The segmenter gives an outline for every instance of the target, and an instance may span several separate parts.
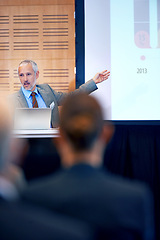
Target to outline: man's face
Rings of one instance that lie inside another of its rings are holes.
[[[36,75],[33,69],[31,64],[29,63],[24,65],[23,65],[19,67],[18,72],[19,78],[23,87],[27,90],[34,91],[36,87],[36,81],[39,76],[39,71],[37,71]]]

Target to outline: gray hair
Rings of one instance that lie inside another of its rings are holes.
[[[36,62],[35,62],[31,60],[25,60],[21,61],[18,67],[18,70],[20,66],[28,64],[31,64],[34,72],[36,74],[38,70],[38,66],[37,66]]]

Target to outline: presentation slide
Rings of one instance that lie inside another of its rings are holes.
[[[103,0],[85,0],[85,81],[93,77],[95,73],[107,69],[111,72],[110,78],[106,81],[98,85],[98,90],[92,94],[99,100],[99,101],[102,106],[104,114],[104,119],[117,120],[160,120],[160,1],[158,0]]]

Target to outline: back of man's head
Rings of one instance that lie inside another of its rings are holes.
[[[100,134],[102,130],[103,124],[103,118],[101,108],[95,98],[84,93],[79,93],[81,94],[70,95],[65,101],[61,110],[60,121],[60,128],[62,132],[68,140],[72,146],[72,148],[76,151],[85,151],[90,149],[93,145]]]

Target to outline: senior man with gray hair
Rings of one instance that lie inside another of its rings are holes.
[[[14,108],[30,108],[34,107],[45,108],[51,107],[52,109],[52,118],[51,116],[52,127],[57,127],[59,124],[59,115],[58,106],[62,106],[64,98],[67,96],[67,93],[62,92],[58,92],[53,89],[47,84],[37,84],[37,80],[39,77],[39,72],[37,64],[34,61],[30,60],[24,60],[19,64],[18,69],[18,74],[20,81],[22,85],[20,90],[12,95],[11,99],[14,104]],[[77,89],[71,93],[69,94],[75,94],[79,92],[84,92],[88,94],[89,94],[97,89],[97,84],[104,81],[109,78],[110,72],[106,70],[96,74],[93,78],[84,84],[83,84]]]

